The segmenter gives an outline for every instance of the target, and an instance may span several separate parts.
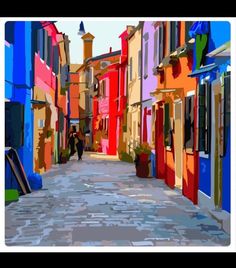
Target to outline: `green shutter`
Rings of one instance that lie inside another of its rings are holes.
[[[206,108],[205,117],[206,115],[205,122],[206,122],[205,129],[205,153],[210,153],[211,137],[211,84],[207,84],[205,95],[206,97],[205,106],[206,104]]]
[[[185,98],[185,148],[188,148],[193,149],[194,147],[194,96],[190,96]]]
[[[169,103],[165,103],[164,108],[164,145],[167,146],[169,145],[169,139],[170,123],[169,107]]]

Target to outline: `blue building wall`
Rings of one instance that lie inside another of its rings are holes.
[[[7,64],[5,64],[5,98],[9,99],[13,98],[13,44],[11,44],[7,42],[5,42],[5,60]]]
[[[210,197],[211,195],[211,158],[206,158],[200,157],[199,160],[199,189],[203,192],[208,196]]]
[[[156,177],[156,157],[155,153],[152,152],[150,157],[151,161],[151,176]]]
[[[210,24],[210,29],[209,36],[207,53],[208,53],[219,47],[229,41],[230,41],[230,22],[221,22],[211,21]],[[223,159],[222,176],[222,191],[223,189],[222,198],[222,208],[230,213],[230,132],[229,130],[227,140],[227,149],[226,154]],[[207,195],[211,197],[211,157],[215,157],[210,153],[208,158],[204,158],[200,156],[199,163],[199,189]],[[221,74],[227,70],[227,67],[230,63],[230,59],[222,58],[212,58],[206,57],[205,65],[210,64],[214,62],[218,65],[218,70],[220,74]],[[211,77],[211,81],[215,79],[215,74],[211,73],[210,72]],[[209,73],[205,73],[200,79],[209,74]]]
[[[29,176],[33,171],[33,114],[31,108],[31,95],[33,86],[32,67],[33,69],[32,36],[32,22],[10,22],[10,25],[7,25],[6,29],[9,29],[9,34],[6,30],[6,39],[13,43],[9,46],[6,42],[5,49],[6,54],[5,61],[5,97],[12,101],[24,104],[24,145],[16,150],[17,151],[24,167],[26,175]],[[11,188],[12,182],[12,176],[7,166],[6,168],[6,188]],[[14,33],[10,34],[10,29]]]

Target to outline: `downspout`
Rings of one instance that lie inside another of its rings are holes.
[[[142,119],[143,114],[142,111],[142,97],[143,85],[142,80],[143,82],[143,24],[145,23],[141,22],[142,23],[141,28],[141,73],[140,90],[140,145],[142,142],[142,126],[143,128]]]

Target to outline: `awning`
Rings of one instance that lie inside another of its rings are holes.
[[[230,41],[226,43],[212,51],[205,56],[212,57],[221,57],[225,56],[226,57],[230,57]]]
[[[207,66],[200,67],[200,69],[194,71],[187,76],[191,77],[194,77],[202,74],[213,70],[214,69],[218,67],[218,64],[217,66],[214,62],[213,64],[205,65]]]
[[[194,23],[191,27],[189,31],[189,35],[191,38],[195,38],[196,35],[208,34],[209,32],[209,22],[207,21],[198,21]]]

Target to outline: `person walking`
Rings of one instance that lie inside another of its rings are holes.
[[[75,138],[76,130],[76,126],[72,126],[72,127],[69,133],[69,138],[68,143],[70,151],[69,157],[73,156],[75,153],[76,152],[75,147]]]
[[[81,131],[80,131],[75,134],[74,135],[75,139],[75,143],[78,155],[78,160],[82,160],[83,151],[84,147],[84,141],[85,139]]]

